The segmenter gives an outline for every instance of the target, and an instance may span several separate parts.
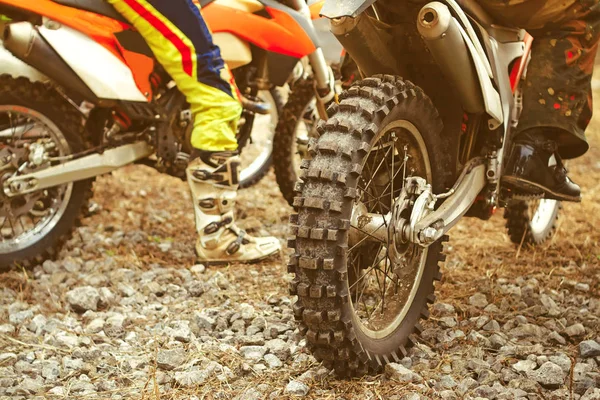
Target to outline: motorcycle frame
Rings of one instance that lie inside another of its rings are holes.
[[[529,62],[532,37],[523,30],[494,25],[491,18],[472,0],[438,0],[450,8],[453,18],[460,24],[462,36],[466,44],[466,48],[476,71],[475,79],[480,83],[481,94],[485,105],[485,112],[478,116],[486,120],[488,131],[500,130],[501,141],[497,147],[484,157],[475,158],[465,164],[451,190],[438,194],[428,193],[428,208],[414,211],[420,214],[410,218],[418,222],[411,229],[411,241],[425,247],[438,240],[454,226],[469,210],[481,193],[487,190],[486,197],[489,206],[496,208],[500,194],[500,182],[505,148],[510,144],[511,134],[516,118],[514,90],[524,75]],[[332,20],[333,30],[347,34],[348,25],[358,26],[360,18],[372,18],[363,12],[370,7],[376,7],[376,1],[370,0],[365,1],[355,0],[344,1],[326,0],[321,14]],[[392,73],[407,77],[406,69],[388,60],[369,53],[369,45],[354,50],[359,53],[364,51],[368,54],[353,54],[352,49],[347,49],[351,56],[369,62],[358,66],[365,76],[379,73]],[[378,17],[371,30],[367,27],[363,33],[366,43],[387,43],[386,51],[390,54],[399,53],[393,46],[394,40],[379,40],[383,30],[377,28]],[[386,220],[385,227],[391,223],[391,215],[369,214],[364,215],[372,220]],[[384,241],[387,233],[380,229],[367,233]],[[515,62],[516,73],[509,74],[509,67]],[[441,70],[454,68],[454,65],[438,65]],[[443,202],[439,207],[435,204],[442,198]],[[377,222],[372,226],[381,226]],[[360,212],[356,207],[354,213]]]

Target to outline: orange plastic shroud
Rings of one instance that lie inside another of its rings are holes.
[[[212,3],[201,10],[208,25],[213,32],[228,32],[265,50],[297,58],[301,58],[314,52],[316,48],[310,37],[302,27],[287,13],[278,9],[265,7],[271,18],[267,18],[215,3]],[[127,65],[131,69],[138,87],[150,100],[152,95],[149,77],[154,67],[154,60],[146,56],[129,51],[123,48],[114,34],[132,28],[128,25],[110,18],[87,11],[64,6],[49,0],[0,0],[0,4],[4,4],[46,17],[70,27],[87,35],[107,49]],[[317,7],[311,9],[316,13]]]
[[[212,32],[228,32],[245,40],[265,50],[294,57],[301,58],[314,52],[316,48],[310,37],[305,31],[289,14],[277,9],[265,7],[272,19],[266,18],[250,13],[215,3],[211,3],[202,10],[205,19]]]

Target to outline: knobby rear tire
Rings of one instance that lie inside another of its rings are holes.
[[[328,110],[329,120],[320,122],[318,128],[321,135],[318,141],[312,141],[308,149],[312,159],[303,161],[302,181],[296,184],[297,196],[293,202],[299,213],[290,217],[292,237],[287,245],[294,250],[287,270],[295,275],[289,291],[299,299],[293,306],[294,315],[299,322],[299,332],[306,338],[308,347],[317,359],[336,371],[337,375],[348,377],[380,372],[386,363],[398,361],[406,355],[406,349],[415,343],[422,329],[418,321],[429,316],[428,305],[434,302],[434,281],[440,280],[439,262],[445,261],[442,242],[447,240],[446,236],[429,247],[423,274],[413,301],[402,323],[387,337],[376,340],[364,334],[356,324],[349,294],[348,269],[348,234],[357,185],[366,158],[378,132],[392,121],[403,119],[413,123],[419,130],[428,152],[431,166],[434,192],[441,193],[448,185],[452,172],[447,140],[441,135],[442,123],[437,111],[429,98],[417,86],[394,76],[375,76],[355,83],[349,90],[340,96],[341,102]]]

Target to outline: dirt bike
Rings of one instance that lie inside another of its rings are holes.
[[[316,125],[320,138],[311,140],[294,201],[298,213],[290,216],[291,246],[294,250],[287,269],[296,276],[291,283],[291,293],[299,297],[293,308],[300,330],[315,357],[343,377],[380,372],[385,364],[402,360],[423,329],[418,321],[428,316],[428,305],[434,301],[434,281],[441,279],[439,264],[445,260],[443,244],[448,240],[447,232],[465,215],[488,220],[499,207],[507,207],[510,237],[520,243],[544,241],[553,230],[560,204],[554,200],[534,199],[505,189],[501,183],[503,161],[522,111],[521,89],[529,61],[532,38],[525,30],[500,26],[472,0],[450,0],[430,2],[383,0],[350,0],[341,2],[326,0],[321,13],[331,19],[332,31],[355,61],[364,77],[340,95],[340,103],[329,107],[329,119]]]
[[[79,219],[92,192],[92,178],[134,162],[146,164],[171,175],[183,177],[190,152],[189,138],[192,127],[192,117],[185,99],[155,59],[142,37],[106,2],[92,0],[0,0],[0,15],[4,15],[3,47],[15,57],[0,67],[0,164],[2,189],[0,193],[0,267],[17,264],[28,267],[55,255]],[[252,143],[253,118],[270,109],[260,98],[304,73],[301,59],[307,58],[315,81],[316,98],[324,105],[334,97],[332,73],[326,63],[310,18],[310,8],[302,1],[292,1],[289,6],[270,0],[218,0],[203,2],[203,13],[246,100],[238,139],[240,148]],[[263,156],[253,173],[242,173],[242,178],[259,175],[270,159],[270,153]],[[261,158],[252,154],[250,161]]]

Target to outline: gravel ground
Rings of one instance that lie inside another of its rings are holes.
[[[453,230],[442,282],[438,287],[438,302],[433,306],[419,345],[399,364],[387,365],[384,375],[347,381],[337,380],[310,355],[297,335],[290,305],[296,300],[287,294],[286,253],[260,264],[209,268],[194,263],[192,211],[185,183],[143,167],[129,167],[97,180],[91,213],[55,262],[49,261],[31,271],[13,271],[0,275],[0,399],[50,398],[89,399],[282,399],[296,397],[320,399],[600,399],[600,232],[600,168],[599,155],[600,123],[594,121],[590,137],[593,148],[584,159],[571,163],[573,177],[585,187],[584,203],[565,205],[556,237],[546,245],[537,249],[517,248],[508,241],[500,214],[488,222],[465,220]],[[271,174],[256,187],[241,192],[239,215],[243,227],[285,239],[287,214],[291,211],[281,198]]]

